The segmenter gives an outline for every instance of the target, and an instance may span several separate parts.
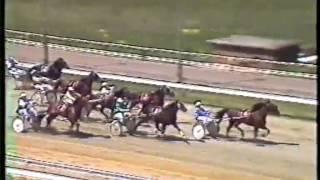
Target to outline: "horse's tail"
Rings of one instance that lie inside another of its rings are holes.
[[[227,108],[225,108],[217,112],[216,113],[216,118],[221,120],[225,113],[229,111],[229,109]]]

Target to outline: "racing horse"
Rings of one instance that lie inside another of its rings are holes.
[[[109,115],[105,113],[105,109],[107,109],[111,110],[111,114],[113,111],[115,106],[116,100],[119,97],[127,97],[130,103],[130,109],[132,108],[139,103],[140,97],[138,94],[131,92],[125,87],[118,89],[112,95],[100,97],[97,96],[92,94],[90,100],[91,103],[87,106],[87,112],[86,116],[89,117],[91,110],[96,109],[99,104],[101,106],[99,110],[106,118],[107,120],[110,119]]]
[[[80,125],[79,120],[81,116],[81,112],[84,106],[88,104],[89,96],[79,96],[81,97],[77,97],[73,104],[71,105],[63,111],[61,111],[60,104],[58,103],[53,104],[49,104],[47,111],[48,116],[47,117],[47,123],[46,127],[49,128],[52,121],[54,119],[58,116],[61,116],[67,118],[71,124],[70,126],[70,130],[72,130],[75,124],[76,126],[76,132],[79,132]]]
[[[221,110],[216,113],[216,118],[219,119],[217,123],[219,127],[220,122],[222,121],[225,114],[227,115],[229,122],[229,124],[226,130],[226,136],[228,137],[230,131],[232,127],[236,127],[240,132],[241,133],[241,137],[244,138],[244,131],[238,126],[241,124],[246,124],[246,125],[254,127],[254,137],[256,140],[258,133],[258,129],[263,129],[267,131],[267,134],[263,136],[268,136],[270,133],[270,129],[266,127],[266,119],[268,114],[279,115],[280,115],[280,110],[279,112],[278,106],[269,101],[267,102],[261,102],[253,105],[252,109],[246,114],[248,115],[244,115],[245,111],[241,111],[231,110],[227,108]]]
[[[165,96],[168,95],[171,97],[174,97],[175,95],[174,91],[172,91],[169,87],[165,86],[162,86],[155,91],[151,91],[151,92],[140,95],[140,99],[139,102],[142,105],[141,110],[138,114],[142,113],[148,115],[158,109],[161,110],[161,109],[164,105]]]
[[[168,125],[172,125],[178,130],[179,134],[183,137],[185,137],[185,135],[184,133],[177,124],[177,114],[180,109],[182,112],[186,112],[188,110],[187,109],[183,103],[178,100],[175,100],[175,101],[167,105],[163,108],[161,112],[151,115],[151,117],[155,123],[156,130],[162,133],[159,135],[163,136],[165,133],[166,128]],[[136,130],[143,121],[144,120],[140,120],[136,125],[134,129]],[[162,125],[161,130],[159,126],[159,125],[161,124]]]
[[[65,94],[67,91],[68,87],[72,86],[76,92],[82,95],[83,96],[91,95],[92,93],[92,85],[94,81],[98,81],[101,79],[99,75],[93,71],[91,71],[88,75],[82,78],[78,81],[73,80],[69,81],[64,80],[62,79],[58,80],[53,89],[55,89],[54,90],[56,94],[56,97],[58,93]]]
[[[92,94],[92,85],[94,81],[98,81],[101,79],[99,75],[93,71],[91,71],[88,75],[82,78],[78,81],[74,80],[69,81],[63,80],[62,79],[57,82],[54,87],[54,90],[57,92],[66,93],[68,87],[72,86],[75,90],[76,92],[82,94],[80,95],[85,96],[91,94]]]
[[[28,70],[28,74],[30,75],[30,79],[35,82],[53,80],[57,80],[61,78],[63,68],[64,69],[70,69],[70,68],[66,61],[62,58],[58,58],[58,59],[54,61],[51,65],[49,65],[47,69],[43,71],[43,69],[45,66],[45,64],[36,65],[32,67]]]

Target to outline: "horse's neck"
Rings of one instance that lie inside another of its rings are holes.
[[[47,71],[46,73],[48,77],[57,79],[61,77],[60,76],[62,71],[62,69],[51,66],[50,66]]]
[[[88,93],[91,93],[90,90],[91,92],[91,89],[93,81],[90,79],[85,79],[81,81],[86,85],[87,85],[88,89],[89,92]],[[80,87],[80,88],[84,88],[87,86],[82,85],[84,84],[79,83]]]
[[[258,110],[254,112],[256,113],[254,114],[258,115],[264,119],[266,118],[267,114],[268,114],[267,109],[266,107],[263,107]]]

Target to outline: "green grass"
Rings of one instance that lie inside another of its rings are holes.
[[[208,93],[196,91],[176,89],[174,89],[177,98],[181,100],[186,103],[191,103],[197,99],[201,99],[204,104],[214,107],[224,107],[237,109],[241,109],[250,108],[254,104],[262,99],[251,98],[239,96],[234,96],[212,93]],[[299,104],[295,103],[291,103],[276,101],[272,101],[278,106],[282,116],[287,116],[293,118],[308,120],[316,120],[317,112],[316,106]],[[118,86],[123,87],[123,86],[128,87],[129,90],[136,92],[145,92],[156,88],[155,86],[138,84],[136,83],[130,83],[118,81],[110,81]],[[76,77],[72,77],[68,76],[68,78],[77,79]]]
[[[6,6],[5,17],[6,27],[11,29],[41,33],[43,25],[47,26],[49,34],[100,41],[119,42],[136,45],[201,52],[210,52],[210,48],[204,40],[236,34],[256,35],[266,37],[298,40],[306,47],[316,47],[316,0],[235,0],[231,1],[217,0],[107,0],[56,0],[52,1],[48,0],[6,0]],[[181,31],[185,28],[192,28],[201,30],[198,34],[186,34]],[[42,9],[45,1],[47,4],[47,10]],[[43,19],[45,11],[47,12],[47,19]],[[98,31],[104,28],[104,32]]]

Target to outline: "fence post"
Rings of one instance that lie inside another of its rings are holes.
[[[47,4],[47,0],[42,0],[43,2],[43,8],[42,6],[43,12],[43,24],[42,22],[43,28],[42,26],[43,30],[43,39],[44,55],[44,64],[49,64],[49,51],[48,47],[47,30],[47,29],[48,14],[47,13],[48,9]]]
[[[45,32],[43,36],[43,40],[44,52],[44,62],[45,64],[49,64],[49,56],[48,43],[46,31]]]
[[[178,66],[177,69],[177,73],[178,81],[179,83],[183,82],[183,68],[182,59],[179,58]]]

